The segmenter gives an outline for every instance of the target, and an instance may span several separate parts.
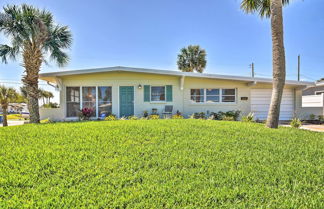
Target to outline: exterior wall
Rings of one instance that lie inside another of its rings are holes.
[[[62,108],[41,108],[39,109],[40,115],[40,119],[43,120],[48,118],[54,121],[60,121],[64,120],[65,116],[64,116]]]
[[[173,105],[173,113],[176,113],[177,110],[183,113],[186,118],[194,112],[212,112],[238,110],[242,111],[242,115],[247,115],[251,110],[251,89],[272,88],[272,84],[259,84],[248,86],[246,81],[236,81],[216,79],[200,78],[186,77],[184,80],[183,90],[181,90],[181,77],[177,76],[127,72],[108,72],[104,73],[98,73],[77,75],[60,77],[62,81],[62,89],[60,92],[60,108],[55,110],[41,110],[42,119],[47,118],[54,120],[68,120],[74,118],[66,118],[66,87],[81,86],[112,86],[112,113],[119,116],[119,86],[134,86],[134,114],[137,116],[142,116],[144,111],[151,113],[153,107],[154,108],[158,109],[158,114],[162,113],[166,105]],[[194,89],[197,88],[236,88],[236,103],[216,103],[212,104],[202,103],[193,103],[190,99],[190,89]],[[173,89],[173,102],[144,102],[144,85],[159,86],[172,85]],[[296,111],[301,105],[301,90],[296,96]],[[247,97],[249,100],[241,100],[241,97]],[[141,85],[141,90],[137,87]],[[300,106],[298,103],[300,96]]]
[[[185,78],[184,90],[183,99],[184,103],[183,112],[184,116],[186,117],[190,115],[195,112],[208,112],[206,111],[213,112],[224,111],[239,110],[241,111],[244,116],[250,112],[250,87],[247,86],[246,82],[240,82],[236,81],[236,82],[231,81],[210,79],[196,78]],[[236,88],[236,103],[216,103],[212,104],[204,103],[195,103],[190,100],[190,89],[195,89],[204,88]],[[248,101],[241,101],[240,97],[248,97]]]
[[[173,105],[174,113],[178,110],[181,111],[183,106],[182,99],[182,92],[179,85],[180,77],[159,75],[155,75],[140,73],[112,72],[110,73],[104,73],[88,74],[73,76],[67,76],[62,78],[63,84],[63,88],[60,95],[61,106],[64,114],[62,115],[66,115],[66,87],[71,86],[112,86],[112,110],[113,114],[119,116],[119,86],[134,86],[134,114],[137,116],[142,116],[144,111],[152,112],[152,108],[156,108],[160,114],[164,111],[165,105]],[[173,102],[144,102],[144,85],[159,86],[172,85],[173,89]],[[141,89],[137,88],[139,84],[143,85]]]

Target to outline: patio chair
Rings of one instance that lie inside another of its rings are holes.
[[[173,106],[171,105],[166,105],[163,114],[162,112],[163,118],[170,118],[172,116]]]

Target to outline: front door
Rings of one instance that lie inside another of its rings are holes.
[[[134,115],[134,87],[132,86],[120,86],[119,91],[119,95],[120,111],[120,117],[125,117],[129,116]]]

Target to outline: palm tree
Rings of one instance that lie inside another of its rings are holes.
[[[271,18],[272,44],[273,68],[273,88],[271,100],[266,126],[270,128],[278,128],[280,112],[280,107],[283,91],[285,84],[286,74],[285,57],[285,53],[283,31],[283,20],[282,9],[283,5],[289,4],[289,0],[242,0],[241,7],[245,12],[250,13],[258,13],[261,18]]]
[[[2,108],[3,114],[3,126],[8,126],[7,117],[8,112],[8,107],[9,103],[16,99],[18,95],[17,94],[16,90],[12,88],[8,88],[2,85],[0,87],[0,103]]]
[[[43,103],[44,106],[45,103],[45,98],[47,98],[47,92],[45,90],[41,89],[39,89],[39,99],[42,99]]]
[[[182,48],[179,55],[178,54],[178,59],[177,64],[180,71],[185,72],[192,72],[196,71],[197,72],[202,73],[206,67],[206,62],[207,64],[206,57],[206,52],[203,48],[202,50],[199,45],[190,45],[186,48]]]
[[[48,104],[50,104],[50,99],[54,98],[54,94],[51,92],[49,90],[47,94]]]
[[[22,65],[25,69],[25,74],[22,80],[27,92],[28,107],[30,114],[30,119],[31,123],[39,123],[39,107],[38,100],[39,96],[38,81],[40,68],[45,61],[46,64],[46,57],[50,57],[50,60],[55,61],[60,67],[69,61],[69,56],[62,50],[70,48],[72,41],[71,33],[67,26],[62,26],[55,24],[51,13],[45,10],[40,10],[32,6],[24,4],[20,6],[12,5],[5,6],[2,13],[0,13],[0,32],[7,36],[11,42],[10,46],[8,45],[0,45],[0,58],[2,58],[2,62],[7,63],[8,59],[15,60],[18,56],[22,56]]]

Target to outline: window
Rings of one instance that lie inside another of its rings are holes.
[[[98,113],[99,117],[104,117],[110,115],[112,112],[112,87],[98,87]]]
[[[315,95],[320,95],[324,93],[324,91],[317,91],[316,90]]]
[[[218,102],[220,101],[219,94],[220,94],[220,90],[218,89],[206,89],[206,101],[207,103]]]
[[[96,116],[96,87],[82,87],[82,108],[90,108],[94,111],[93,112],[92,116]]]
[[[204,89],[191,89],[191,101],[199,103],[203,103],[204,101]]]
[[[222,102],[235,102],[236,97],[236,93],[235,89],[222,89]]]
[[[78,116],[78,112],[80,108],[80,87],[67,87],[66,90],[67,99],[66,97],[67,107],[67,117],[76,117]]]
[[[151,89],[151,101],[165,101],[165,86],[152,86]]]
[[[216,89],[211,88],[209,89],[191,89],[190,92],[190,99],[192,102],[199,103],[219,103],[217,102],[231,103],[236,102],[236,89],[220,89],[214,88]]]

